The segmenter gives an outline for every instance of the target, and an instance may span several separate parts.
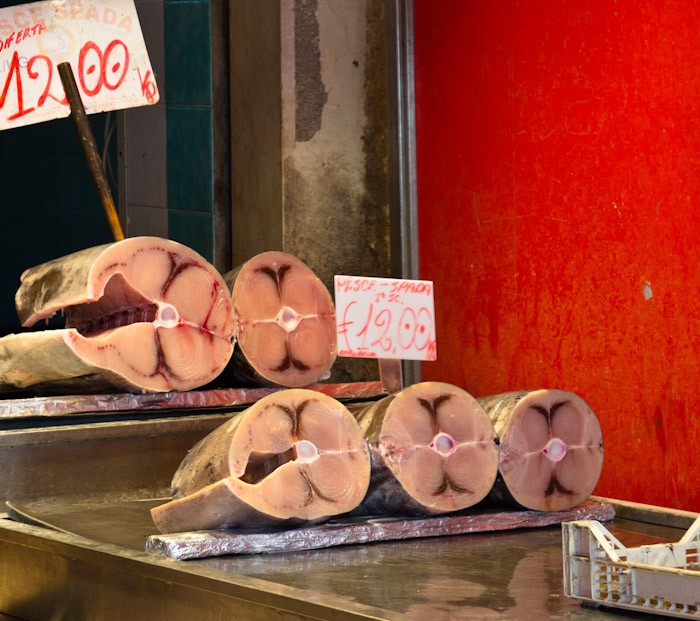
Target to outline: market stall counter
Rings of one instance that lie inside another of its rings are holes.
[[[587,608],[564,596],[562,582],[562,538],[560,526],[345,546],[297,552],[227,556],[185,561],[176,561],[144,552],[145,539],[156,530],[148,524],[148,510],[133,502],[113,506],[111,511],[77,507],[68,517],[74,531],[92,533],[90,537],[10,520],[6,514],[0,521],[0,609],[6,614],[25,619],[204,619],[238,618],[254,620],[349,619],[477,619],[628,619],[626,612]],[[613,503],[620,516],[606,526],[627,546],[676,540],[692,518],[675,512],[653,511]]]

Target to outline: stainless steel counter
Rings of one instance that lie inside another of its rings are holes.
[[[91,510],[73,512],[70,518],[82,536],[0,519],[0,612],[25,619],[170,619],[230,619],[292,621],[303,619],[362,619],[409,620],[516,619],[524,621],[606,619],[630,619],[629,614],[585,608],[562,595],[561,528],[556,527],[353,546],[295,553],[214,558],[194,561],[174,561],[153,557],[143,552],[142,543],[154,531],[143,512],[129,502],[129,508],[96,514]],[[619,518],[610,528],[627,545],[677,540],[683,530]]]

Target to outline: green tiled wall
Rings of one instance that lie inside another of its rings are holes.
[[[166,108],[167,130],[167,159],[168,206],[171,210],[212,213],[213,207],[212,181],[213,177],[212,136],[212,108],[199,108],[173,105],[168,104]]]
[[[211,6],[208,0],[164,0],[164,41],[166,76],[165,96],[167,127],[167,174],[168,236],[195,249],[211,261],[214,255],[213,180],[213,148],[211,46]]]
[[[209,214],[197,213],[185,211],[179,211],[170,209],[168,216],[169,237],[180,242],[197,251],[208,259],[208,253],[213,249],[214,238],[214,230],[213,217]]]
[[[206,0],[166,0],[164,7],[166,68],[168,75],[166,85],[166,99],[168,104],[189,106],[196,105],[212,107],[211,53],[211,21],[210,2]]]

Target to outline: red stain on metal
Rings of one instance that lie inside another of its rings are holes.
[[[692,449],[700,438],[700,295],[700,219],[697,214],[700,189],[700,83],[696,75],[700,60],[700,2],[642,3],[630,1],[557,4],[532,0],[515,3],[474,3],[451,0],[436,5],[426,0],[415,0],[415,32],[420,278],[434,280],[439,360],[422,365],[425,379],[453,382],[478,395],[522,388],[548,387],[576,391],[595,409],[603,427],[607,457],[597,494],[700,511],[700,488],[693,473],[700,472],[700,454]]]

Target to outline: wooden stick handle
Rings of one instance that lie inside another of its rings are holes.
[[[74,121],[92,177],[95,183],[113,235],[116,241],[124,240],[124,236],[101,160],[97,146],[71,67],[68,62],[58,64],[58,70],[71,110],[71,115]]]

